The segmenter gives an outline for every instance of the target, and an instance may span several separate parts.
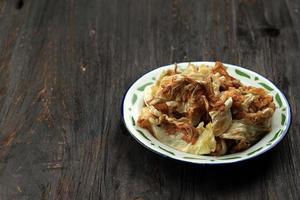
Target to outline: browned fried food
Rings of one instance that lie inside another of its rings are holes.
[[[245,86],[237,79],[229,75],[224,65],[220,62],[217,62],[213,68],[205,67],[197,67],[193,65],[189,65],[187,69],[182,71],[175,65],[174,70],[167,70],[159,79],[155,85],[146,89],[145,100],[145,105],[138,120],[138,126],[146,129],[163,142],[179,150],[191,153],[200,154],[207,154],[219,156],[224,154],[242,151],[248,148],[258,140],[265,134],[269,132],[271,127],[271,119],[276,108],[272,96],[267,93],[264,89],[251,86]]]
[[[218,73],[224,77],[224,79],[221,79],[221,83],[220,90],[226,90],[230,87],[232,87],[239,88],[241,85],[240,81],[236,79],[229,75],[227,71],[226,70],[225,66],[220,62],[216,62],[216,63],[211,72],[215,74]]]

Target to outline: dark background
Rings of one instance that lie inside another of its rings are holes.
[[[299,199],[300,191],[300,152],[299,148],[300,138],[298,105],[300,100],[300,2],[296,0],[238,0],[188,0],[0,0],[0,199],[153,199]],[[183,163],[160,157],[144,148],[133,139],[122,125],[121,116],[121,101],[126,90],[139,76],[159,66],[176,62],[214,60],[243,66],[264,75],[276,84],[288,96],[293,112],[293,123],[287,136],[274,150],[256,159],[238,164],[222,166],[202,166]]]

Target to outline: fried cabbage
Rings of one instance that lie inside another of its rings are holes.
[[[200,155],[222,155],[230,153],[242,151],[248,148],[271,130],[271,119],[276,108],[273,102],[273,97],[267,93],[264,89],[244,85],[237,79],[229,75],[222,62],[217,62],[213,68],[203,65],[199,67],[189,64],[187,68],[183,70],[178,69],[176,65],[173,70],[164,71],[154,85],[149,86],[145,89],[144,100],[145,103],[138,120],[138,125],[142,128],[146,129],[161,142],[171,147],[184,152]]]

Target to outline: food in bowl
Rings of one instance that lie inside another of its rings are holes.
[[[229,75],[224,65],[220,62],[216,62],[215,67],[210,67],[205,65],[197,66],[190,64],[184,69],[180,69],[175,65],[174,69],[164,71],[160,76],[154,85],[149,86],[145,89],[144,98],[144,104],[138,120],[138,124],[141,128],[145,128],[156,138],[161,142],[171,147],[184,152],[200,155],[213,155],[218,156],[242,151],[247,149],[258,141],[266,134],[271,131],[271,120],[276,108],[272,97],[265,89],[244,85],[237,79]]]

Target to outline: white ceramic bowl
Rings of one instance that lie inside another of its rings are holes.
[[[239,80],[246,85],[249,85],[257,87],[262,87],[269,91],[273,95],[276,106],[276,110],[272,119],[272,131],[264,136],[262,139],[248,149],[244,151],[237,153],[221,156],[207,156],[191,154],[179,151],[161,143],[146,130],[139,127],[136,123],[137,120],[144,102],[143,101],[145,87],[154,83],[164,69],[174,69],[174,64],[155,69],[147,73],[134,82],[128,90],[124,97],[122,110],[124,123],[128,130],[135,139],[147,148],[158,154],[178,160],[192,163],[205,164],[220,164],[237,162],[249,159],[261,155],[274,147],[281,141],[288,131],[291,121],[291,113],[289,104],[283,93],[270,81],[257,73],[244,68],[228,64],[224,64],[227,68],[228,73]],[[215,62],[189,62],[197,66],[204,64],[210,66],[214,66]],[[177,67],[184,68],[190,63],[179,63]]]

